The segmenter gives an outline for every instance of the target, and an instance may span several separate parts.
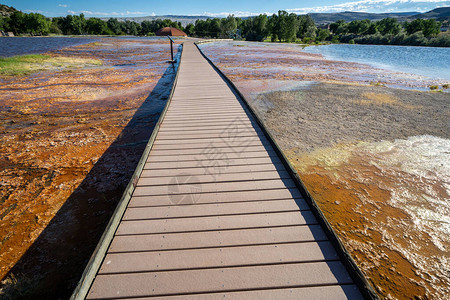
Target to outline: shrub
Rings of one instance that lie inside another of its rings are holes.
[[[428,39],[426,38],[425,37],[421,31],[417,32],[416,32],[409,36],[404,40],[403,45],[418,46],[426,46],[428,43]]]
[[[356,35],[352,34],[348,34],[340,36],[339,41],[342,43],[348,43],[351,41],[349,40],[355,39]]]
[[[339,37],[338,36],[334,36],[331,41],[331,43],[335,43],[335,44],[339,43]]]
[[[429,46],[440,47],[450,47],[450,34],[448,33],[441,33],[441,34],[434,38],[430,39],[428,44]]]
[[[402,45],[404,41],[406,38],[406,34],[402,32],[396,35],[390,40],[390,44],[393,45]]]

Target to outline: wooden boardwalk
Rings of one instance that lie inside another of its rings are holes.
[[[217,298],[248,299],[358,299],[363,298],[360,290],[353,280],[329,238],[301,194],[294,181],[264,133],[241,100],[207,61],[192,43],[185,42],[183,49],[175,91],[129,203],[93,282],[89,286],[88,299],[167,297],[195,299]]]

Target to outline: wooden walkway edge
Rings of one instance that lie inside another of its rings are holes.
[[[170,97],[130,183],[116,210],[71,299],[181,298],[186,299],[246,298],[257,299],[290,298],[377,299],[375,293],[341,243],[268,131],[244,98],[224,74],[220,72],[194,44],[185,41],[180,63]]]

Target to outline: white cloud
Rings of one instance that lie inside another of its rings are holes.
[[[215,13],[205,12],[202,14],[201,14],[202,16],[215,17],[221,18],[222,17],[226,17],[230,15],[234,15],[235,17],[239,17],[256,16],[262,13],[247,12],[239,11],[235,11],[233,12],[225,12]],[[265,13],[268,14],[270,13]]]
[[[352,1],[340,4],[326,6],[322,6],[295,8],[283,9],[287,11],[298,14],[315,13],[325,13],[349,11],[360,12],[380,13],[393,12],[425,12],[433,9],[437,7],[441,7],[450,6],[450,0],[367,0],[365,1]],[[90,16],[111,16],[115,17],[138,16],[155,16],[155,13],[142,12],[138,11],[114,12],[82,11],[76,12],[72,10],[68,10],[67,13],[77,15],[81,13]],[[263,13],[270,15],[278,12],[259,12],[237,11],[233,11],[229,12],[217,12],[219,13],[205,12],[202,14],[192,14],[196,16],[201,15],[211,17],[226,17],[229,15],[233,15],[236,17],[240,17],[255,16]],[[64,4],[59,4],[58,6],[64,7],[68,6]]]
[[[25,10],[26,13],[36,13],[43,14],[48,13],[41,10]]]
[[[437,7],[450,6],[450,0],[369,0],[367,1],[362,1],[348,2],[334,5],[303,8],[286,9],[286,11],[299,14],[314,13],[324,13],[335,12],[352,11],[378,13],[389,12],[409,12],[414,11],[423,12],[431,10]]]
[[[450,6],[450,0],[367,0],[365,1],[350,1],[345,3],[333,5],[325,6],[308,7],[284,9],[286,11],[298,14],[315,13],[327,13],[348,11],[361,12],[381,13],[394,12],[424,12],[440,7]],[[251,12],[236,11],[232,12],[221,12],[217,13],[205,12],[201,15],[212,17],[226,17],[231,14],[233,14],[237,17],[253,16],[261,14],[263,12]],[[266,12],[264,13],[270,15],[278,12]]]
[[[58,4],[58,8],[59,7],[67,8],[69,6],[66,4]]]
[[[72,10],[68,10],[67,13],[74,15],[78,15],[82,13],[82,14],[90,16],[134,16],[139,15],[144,16],[149,14],[145,12],[136,11],[136,12],[129,11],[123,12],[106,12],[90,11],[84,10],[86,11],[80,11],[76,12]]]

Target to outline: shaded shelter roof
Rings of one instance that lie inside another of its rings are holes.
[[[157,36],[182,36],[186,37],[187,35],[186,33],[176,28],[172,27],[164,27],[155,32]]]

